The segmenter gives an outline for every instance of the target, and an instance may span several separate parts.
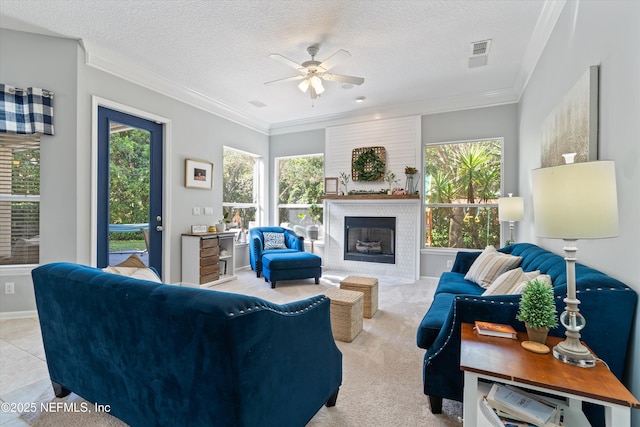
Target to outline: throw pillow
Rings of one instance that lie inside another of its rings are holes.
[[[539,271],[531,272],[532,273],[538,273],[538,274],[528,278],[526,276],[522,276],[524,280],[514,286],[508,293],[511,294],[522,294],[525,287],[530,280],[536,279],[542,282],[548,286],[552,288],[552,281],[550,276],[545,274],[539,274],[540,272]],[[529,274],[528,272],[524,275]]]
[[[109,266],[102,269],[104,271],[110,273],[138,279],[161,283],[160,279],[152,269],[148,268],[131,267],[125,266],[126,267],[116,266]]]
[[[505,295],[509,293],[509,290],[518,284],[522,281],[523,270],[519,267],[512,270],[510,270],[500,275],[484,292],[481,296],[498,295]]]
[[[477,284],[486,289],[498,277],[505,272],[518,266],[523,259],[518,256],[514,256],[498,252],[493,246],[487,246],[484,250],[473,263],[464,278]]]
[[[278,232],[263,232],[264,244],[264,250],[279,249],[287,249],[285,242],[284,233]]]
[[[124,261],[116,265],[116,267],[129,267],[146,268],[146,266],[142,260],[136,254],[132,254]]]

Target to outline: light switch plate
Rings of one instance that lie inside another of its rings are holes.
[[[197,216],[201,215],[201,208],[199,207],[193,207],[192,210],[192,215]]]
[[[213,215],[213,207],[204,207],[204,215]]]

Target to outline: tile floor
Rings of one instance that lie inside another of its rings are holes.
[[[27,426],[28,424],[19,418],[20,413],[11,410],[21,403],[34,403],[46,391],[50,389],[51,385],[46,364],[38,320],[35,318],[0,320],[0,404],[9,403],[15,405],[7,412],[4,404],[0,410],[0,426],[4,427]]]

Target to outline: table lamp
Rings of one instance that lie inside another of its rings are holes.
[[[565,310],[560,316],[560,322],[566,329],[566,339],[553,348],[553,355],[558,359],[569,364],[584,367],[595,367],[596,359],[580,341],[580,332],[586,325],[585,319],[579,312],[578,306],[580,302],[576,296],[576,288],[575,265],[578,239],[593,239],[615,237],[619,235],[617,196],[614,161],[593,161],[595,162],[575,163],[533,170],[532,176],[533,203],[536,235],[540,237],[564,239],[565,245],[565,252],[567,283],[567,296],[564,300],[566,306]]]
[[[511,192],[507,197],[502,197],[498,199],[499,221],[503,222],[509,221],[510,235],[510,239],[505,243],[509,244],[514,243],[513,233],[515,224],[515,221],[520,221],[524,219],[524,203],[522,197],[513,197]]]

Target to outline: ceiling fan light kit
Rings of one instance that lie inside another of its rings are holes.
[[[343,87],[346,85],[360,85],[364,82],[364,78],[352,76],[336,74],[329,74],[328,70],[351,56],[349,52],[341,49],[322,62],[316,61],[314,56],[318,53],[319,47],[314,45],[307,48],[307,52],[311,55],[311,60],[299,64],[279,54],[271,54],[270,57],[284,64],[294,68],[301,74],[264,83],[269,84],[301,80],[297,87],[304,93],[310,90],[310,95],[313,101],[326,91],[322,81],[335,81],[341,83]]]

